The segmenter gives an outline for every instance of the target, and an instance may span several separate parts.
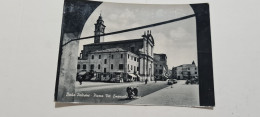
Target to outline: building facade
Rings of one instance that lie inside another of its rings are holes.
[[[131,80],[136,81],[140,80],[136,75],[139,70],[138,57],[137,55],[131,52],[124,50],[120,48],[112,48],[110,49],[103,50],[99,50],[92,52],[88,53],[88,54],[85,59],[79,59],[78,66],[79,67],[77,67],[79,71],[84,70],[88,71],[93,70],[97,74],[95,74],[97,78],[101,81],[108,81],[114,78],[118,77],[122,78],[119,80],[127,81],[128,79]]]
[[[172,78],[172,70],[170,69],[168,69],[167,76],[168,74],[168,78]]]
[[[104,73],[111,72],[118,72],[116,71],[120,69],[107,69],[109,68],[108,62],[107,64],[103,64],[105,60],[106,59],[111,62],[116,66],[119,68],[119,64],[123,64],[123,69],[119,70],[122,71],[122,74],[129,74],[133,76],[132,73],[135,73],[135,76],[138,77],[138,80],[143,81],[146,79],[150,80],[154,80],[154,75],[153,73],[154,69],[153,56],[154,40],[150,30],[146,32],[140,37],[142,38],[128,40],[104,42],[104,37],[101,37],[100,34],[104,34],[105,27],[104,22],[101,15],[99,17],[96,24],[95,23],[95,28],[94,35],[95,33],[94,43],[84,45],[79,57],[79,62],[77,62],[81,65],[85,64],[89,67],[93,64],[94,64],[94,69],[92,69],[96,72]],[[109,53],[110,53],[112,57],[112,52],[114,55],[114,57],[121,55],[124,57],[121,59],[117,59],[111,60],[113,59],[109,58]],[[102,65],[102,64],[104,65],[102,69],[97,69],[98,64]],[[123,75],[123,79],[127,79],[128,77],[127,75]],[[92,68],[86,68],[86,70],[88,71]],[[97,56],[101,56],[101,58],[99,61],[99,57],[95,57]],[[92,56],[94,56],[94,59],[92,59]],[[90,59],[90,56],[92,60],[88,60]],[[83,69],[77,69],[79,70],[77,71],[81,70]],[[119,51],[114,51],[117,50]]]
[[[154,77],[158,80],[166,80],[168,77],[168,70],[167,59],[167,55],[165,54],[154,54]]]
[[[198,70],[197,66],[196,66],[194,61],[193,60],[192,64],[185,64],[175,67],[172,68],[172,74],[173,78],[180,80],[184,80],[194,78],[198,78]]]

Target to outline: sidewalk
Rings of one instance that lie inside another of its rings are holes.
[[[144,105],[156,105],[171,106],[175,105],[176,106],[199,106],[199,89],[198,85],[185,85],[185,81],[179,81],[178,83],[173,85],[173,88],[170,87],[172,86],[169,86],[165,88],[148,95],[133,101],[132,101],[127,104]]]

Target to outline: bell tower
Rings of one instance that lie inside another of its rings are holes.
[[[94,34],[95,35],[94,39],[94,43],[97,43],[104,42],[104,36],[99,36],[105,33],[104,32],[106,25],[105,27],[104,22],[102,18],[101,13],[95,25],[95,29]]]

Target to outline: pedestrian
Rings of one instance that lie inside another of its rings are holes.
[[[133,88],[133,93],[134,91],[135,96],[138,96],[138,89],[137,88]]]
[[[78,80],[80,84],[81,86],[82,84],[82,80],[83,80],[82,76],[79,76]]]
[[[145,79],[145,84],[147,84],[148,80],[149,79]]]
[[[155,77],[155,82],[156,84],[157,80]]]
[[[129,99],[135,98],[133,97],[136,95],[134,91],[134,88],[132,87],[127,87],[126,92],[127,90],[128,98]]]

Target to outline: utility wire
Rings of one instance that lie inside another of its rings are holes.
[[[195,16],[195,14],[191,14],[193,15],[189,15],[182,17],[174,19],[161,22],[156,23],[143,26],[132,28],[118,31],[107,33],[99,35],[96,36],[104,36],[116,34],[127,32],[131,31],[138,30],[151,27],[162,25],[178,21],[190,18]],[[95,36],[95,35],[93,36],[84,37],[82,38],[72,39],[61,46],[64,46],[73,41],[81,40],[85,39],[94,38]]]

